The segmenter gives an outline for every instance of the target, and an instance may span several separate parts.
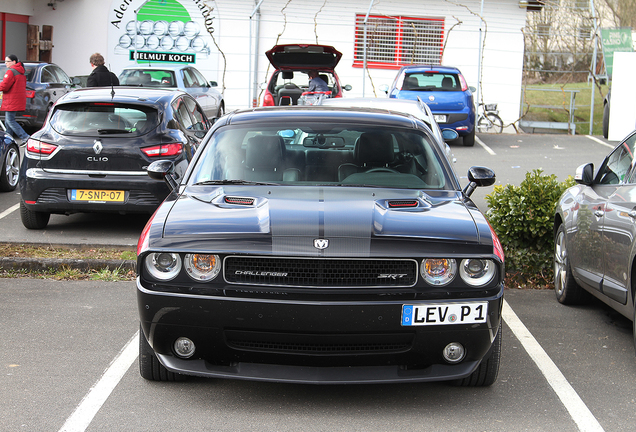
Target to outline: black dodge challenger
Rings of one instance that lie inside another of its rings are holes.
[[[496,382],[501,354],[501,313],[504,289],[504,255],[497,236],[470,197],[475,187],[492,185],[496,175],[486,167],[472,167],[468,173],[469,184],[463,189],[429,126],[413,117],[383,110],[309,106],[253,109],[232,113],[219,119],[207,135],[184,176],[177,181],[172,161],[156,161],[147,168],[151,178],[163,178],[173,190],[144,228],[138,244],[137,296],[141,330],[139,363],[141,375],[148,380],[182,380],[186,375],[314,384],[448,381],[467,386],[486,386]]]

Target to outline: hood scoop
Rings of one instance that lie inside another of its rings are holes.
[[[255,201],[255,198],[243,197],[229,196],[225,196],[224,198],[224,202],[228,204],[238,205],[243,206],[253,206]]]
[[[408,200],[391,200],[387,201],[388,207],[388,208],[392,209],[393,208],[415,208],[419,206],[419,201],[416,199],[410,199]]]

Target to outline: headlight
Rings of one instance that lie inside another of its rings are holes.
[[[454,278],[457,272],[457,264],[454,259],[437,258],[433,259],[424,259],[421,264],[420,273],[427,283],[437,286],[443,286],[449,284]]]
[[[174,279],[180,272],[182,265],[181,257],[177,254],[173,253],[158,252],[160,253],[151,253],[146,256],[145,261],[145,266],[151,276],[160,281],[168,281]]]
[[[495,274],[495,265],[493,261],[485,259],[465,259],[461,261],[460,268],[460,276],[465,283],[471,286],[481,286],[485,285],[491,281]]]
[[[188,275],[194,280],[203,281],[207,281],[216,278],[220,271],[221,266],[220,261],[220,257],[217,255],[203,254],[186,254],[184,262],[184,266]]]

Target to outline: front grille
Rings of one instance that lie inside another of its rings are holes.
[[[246,351],[295,354],[318,355],[377,354],[396,353],[408,351],[412,347],[413,335],[409,333],[393,334],[374,334],[338,335],[288,334],[226,330],[225,334],[227,345],[231,348]]]
[[[268,286],[327,287],[409,287],[415,285],[417,278],[417,263],[411,260],[355,259],[307,259],[256,257],[244,257],[230,256],[224,260],[224,272],[225,278],[228,283]]]

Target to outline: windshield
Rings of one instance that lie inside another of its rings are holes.
[[[121,85],[144,86],[167,87],[177,87],[174,71],[170,70],[150,69],[145,69],[141,70],[137,69],[128,69],[123,71],[119,78]]]
[[[117,134],[127,134],[135,136],[144,134],[155,128],[158,124],[158,112],[152,107],[125,104],[94,102],[96,103],[74,103],[58,105],[55,110],[50,120],[51,127],[61,134],[94,135]]]
[[[252,182],[268,184],[366,186],[417,189],[453,189],[452,181],[431,137],[423,131],[408,129],[391,129],[357,125],[326,125],[321,123],[264,126],[260,124],[246,127],[224,127],[214,134],[198,160],[190,178],[190,184],[214,184]]]

